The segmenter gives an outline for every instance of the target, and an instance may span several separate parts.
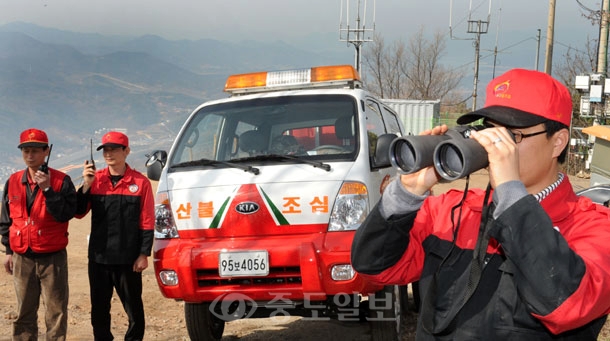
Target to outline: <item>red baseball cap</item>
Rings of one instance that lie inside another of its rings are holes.
[[[467,124],[482,118],[488,118],[500,124],[510,127],[528,127],[542,123],[547,120],[556,121],[570,127],[572,114],[572,101],[570,93],[566,86],[546,73],[532,70],[520,69],[513,69],[495,78],[487,86],[485,104],[483,108],[463,115],[457,119],[457,124]]]
[[[20,135],[20,143],[17,148],[32,147],[44,147],[48,146],[48,139],[47,135],[44,131],[34,128],[30,128],[23,131]]]
[[[96,148],[98,151],[106,146],[115,148],[120,147],[128,147],[129,143],[128,138],[125,134],[115,131],[111,131],[107,133],[102,137],[102,144]]]

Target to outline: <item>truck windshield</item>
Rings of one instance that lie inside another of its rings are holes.
[[[215,165],[228,167],[241,163],[276,163],[302,159],[304,162],[349,161],[354,160],[358,151],[357,116],[357,101],[349,95],[317,95],[271,97],[239,100],[202,107],[190,120],[179,136],[169,166],[185,165],[209,166],[210,162],[198,163],[190,162],[204,159],[208,160],[223,161]],[[260,156],[290,156],[290,158],[268,157]]]

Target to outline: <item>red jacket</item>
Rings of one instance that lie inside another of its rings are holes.
[[[23,255],[29,249],[36,253],[47,253],[59,251],[65,248],[68,243],[68,227],[69,221],[73,216],[76,209],[76,199],[74,187],[68,175],[54,169],[49,169],[51,184],[50,193],[43,193],[39,190],[32,205],[29,214],[27,208],[27,194],[25,186],[29,186],[27,179],[27,169],[12,174],[7,183],[8,188],[7,195],[9,216],[12,223],[9,229],[9,244],[12,251]],[[57,212],[52,212],[58,207]],[[66,201],[65,195],[69,197]]]
[[[516,338],[526,340],[595,340],[610,309],[610,211],[605,207],[592,203],[588,198],[576,196],[567,178],[540,203],[530,194],[515,203],[495,219],[491,218],[487,222],[490,238],[479,283],[471,297],[458,312],[449,329],[448,339],[491,339],[506,340]],[[463,200],[463,191],[452,190],[440,196],[427,198],[419,211],[383,218],[376,207],[357,232],[352,247],[352,263],[359,272],[371,280],[385,284],[404,284],[419,280],[423,309],[427,294],[435,298],[433,311],[446,313],[465,300],[475,247],[478,239],[484,195],[483,190],[471,190],[463,203],[459,222],[460,210],[453,208]],[[423,326],[421,317],[417,329],[417,340],[435,339],[429,327]],[[436,321],[441,321],[443,317],[435,314]],[[456,228],[458,237],[453,241]]]

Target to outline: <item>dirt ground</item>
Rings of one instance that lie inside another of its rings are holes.
[[[230,322],[226,324],[223,340],[369,340],[370,330],[367,324],[358,322],[314,321],[297,317],[281,318],[249,319]],[[70,243],[68,247],[70,288],[68,340],[92,340],[92,330],[90,324],[89,288],[87,276],[87,236],[89,232],[90,220],[88,216],[81,220],[73,219],[70,224]],[[183,303],[167,299],[162,296],[155,281],[152,261],[149,257],[149,268],[143,272],[144,290],[143,294],[147,325],[145,339],[150,340],[188,340],[184,318]],[[12,278],[2,270],[0,274],[0,340],[10,340],[11,324],[15,316],[16,306]],[[127,319],[116,294],[112,304],[112,332],[117,340],[123,339],[127,326]],[[485,187],[487,179],[485,172],[481,171],[471,175],[470,187]],[[459,180],[449,184],[440,184],[435,190],[437,194],[451,188],[464,188],[464,180]],[[587,188],[590,180],[575,177],[571,179],[576,190]],[[610,323],[607,323],[600,340],[610,340]],[[39,317],[40,332],[44,332],[44,324],[42,318],[45,312],[41,302]],[[407,320],[412,326],[417,316],[412,312]],[[0,257],[4,262],[4,253],[0,251]]]

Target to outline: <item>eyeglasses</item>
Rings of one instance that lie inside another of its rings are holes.
[[[519,131],[512,131],[510,127],[506,127],[511,133],[514,137],[514,139],[515,143],[519,143],[525,138],[526,138],[538,135],[545,133],[547,133],[547,130],[542,131],[528,134],[525,134]],[[485,128],[491,128],[499,126],[493,123],[486,120],[482,123]]]
[[[543,130],[545,131],[534,132],[536,133],[525,134],[519,131],[511,131],[512,135],[513,133],[515,143],[519,143],[525,138],[526,138],[542,134],[547,132],[547,130]]]

